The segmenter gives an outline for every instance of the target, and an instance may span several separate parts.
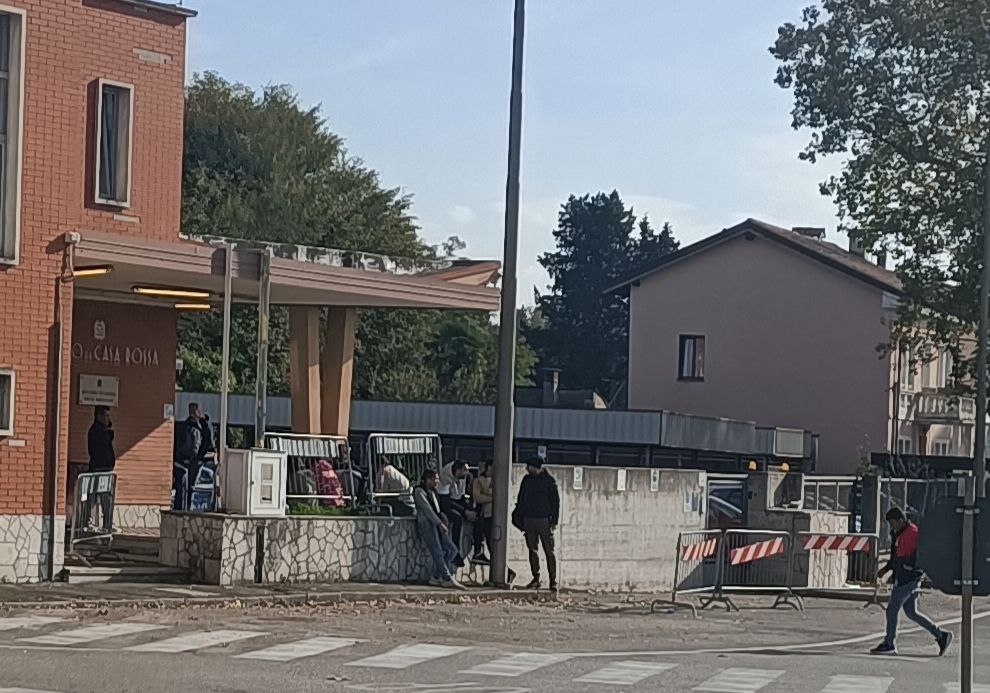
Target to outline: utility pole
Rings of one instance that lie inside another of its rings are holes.
[[[987,368],[988,346],[988,314],[990,310],[990,133],[988,133],[986,147],[986,159],[984,164],[983,227],[983,263],[980,290],[977,365],[977,395],[973,476],[966,479],[967,485],[963,511],[961,579],[962,610],[960,672],[960,693],[973,693],[973,590],[974,584],[973,565],[979,557],[975,556],[974,534],[975,530],[976,498],[986,498],[986,426],[988,377]]]
[[[515,361],[517,334],[516,302],[517,298],[517,267],[520,185],[523,57],[525,16],[525,0],[515,0],[510,106],[508,162],[504,224],[505,228],[500,313],[498,374],[494,434],[494,497],[492,562],[490,576],[492,583],[501,586],[508,585],[507,546],[509,527],[509,500],[514,441],[514,409]]]

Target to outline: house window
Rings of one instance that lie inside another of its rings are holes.
[[[933,441],[932,454],[936,456],[950,456],[952,453],[951,441],[947,439]]]
[[[681,335],[679,345],[679,380],[699,381],[704,380],[705,346],[705,336]]]
[[[913,390],[914,386],[913,360],[914,356],[913,349],[902,349],[899,353],[900,374],[899,375],[900,385],[903,390]]]
[[[945,388],[949,387],[953,369],[952,356],[949,352],[945,351],[940,353],[938,360],[938,371],[936,387],[941,388]]]
[[[907,437],[900,437],[897,442],[897,451],[898,455],[907,455],[912,454],[912,442],[911,438]]]
[[[130,204],[130,177],[133,111],[132,106],[133,88],[129,85],[99,80],[96,143],[96,203],[124,207]]]
[[[21,78],[23,57],[22,48],[23,14],[0,13],[0,262],[13,263],[18,262],[19,250],[20,149],[21,129]]]
[[[13,419],[15,378],[13,370],[4,369],[0,371],[0,436],[9,436],[13,435]]]

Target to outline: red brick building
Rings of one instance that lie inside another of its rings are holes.
[[[101,301],[78,290],[84,280],[72,281],[66,235],[94,230],[133,239],[174,240],[179,236],[186,22],[195,13],[177,6],[143,0],[0,0],[0,143],[2,172],[0,246],[0,407],[0,580],[35,580],[47,576],[51,544],[56,571],[60,566],[67,470],[87,462],[86,434],[93,408],[79,404],[77,374],[141,375],[142,389],[122,388],[115,412],[120,477],[120,501],[158,505],[168,501],[167,467],[148,463],[171,447],[171,427],[162,417],[162,405],[174,399],[175,310]],[[94,341],[119,349],[138,347],[158,351],[158,364],[92,360]],[[94,340],[94,325],[101,323],[106,334]],[[47,540],[54,519],[56,541]]]

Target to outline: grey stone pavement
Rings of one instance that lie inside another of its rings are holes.
[[[0,691],[21,690],[72,692],[143,691],[292,691],[410,693],[507,693],[649,691],[864,693],[903,692],[946,693],[957,679],[958,647],[939,659],[927,634],[903,630],[898,657],[872,657],[864,653],[878,641],[883,622],[881,610],[851,602],[809,598],[805,612],[768,609],[773,598],[753,596],[741,601],[742,612],[705,611],[697,621],[684,612],[650,614],[647,600],[598,595],[562,595],[558,601],[521,601],[496,595],[459,597],[460,603],[440,601],[427,591],[368,599],[368,586],[351,586],[353,598],[318,604],[268,602],[266,606],[232,600],[218,606],[199,601],[169,609],[123,601],[94,608],[26,608],[12,604],[5,586],[0,621]],[[990,602],[978,599],[976,645],[978,693],[990,693]],[[958,601],[941,595],[925,595],[921,607],[958,632]]]

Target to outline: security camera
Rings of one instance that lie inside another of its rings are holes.
[[[71,245],[77,245],[81,240],[81,234],[75,231],[65,232],[65,240],[66,244]]]

